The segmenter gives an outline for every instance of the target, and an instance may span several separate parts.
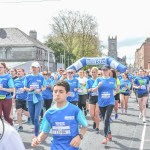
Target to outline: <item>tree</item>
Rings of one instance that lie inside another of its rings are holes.
[[[47,47],[51,48],[54,52],[55,58],[57,63],[61,63],[62,58],[61,57],[62,54],[63,56],[65,51],[65,58],[66,56],[65,63],[67,68],[72,62],[72,59],[75,59],[75,56],[71,53],[69,53],[66,49],[66,47],[62,44],[64,43],[60,43],[55,40],[54,37],[49,37],[47,41],[45,43]],[[68,59],[69,57],[69,61]]]
[[[53,22],[55,23],[51,24],[52,31],[54,35],[54,36],[58,38],[58,40],[62,40],[61,41],[66,47],[68,52],[72,52],[74,48],[74,39],[76,35],[75,33],[77,32],[77,28],[79,12],[75,12],[75,13],[71,11],[60,11],[59,15],[58,16],[53,18]]]
[[[85,14],[81,15],[80,12],[76,11],[77,12],[69,11],[60,11],[60,12],[57,17],[55,17],[53,18],[53,22],[51,25],[52,33],[54,34],[51,36],[55,37],[55,40],[61,42],[65,46],[67,51],[71,54],[73,54],[76,58],[74,59],[78,59],[82,57],[96,56],[100,56],[101,55],[100,50],[100,44],[97,31],[97,25],[96,20],[94,17],[87,14]]]

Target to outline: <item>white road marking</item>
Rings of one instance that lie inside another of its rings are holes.
[[[144,123],[144,125],[142,135],[140,147],[140,150],[143,150],[144,144],[145,139],[144,141],[145,138],[146,126],[146,123]]]

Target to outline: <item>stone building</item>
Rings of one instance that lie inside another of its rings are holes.
[[[135,52],[135,60],[134,65],[136,69],[142,68],[145,69],[149,69],[150,71],[150,38],[147,38],[143,44],[142,44],[140,48],[138,48]]]
[[[117,37],[116,35],[114,39],[112,36],[112,39],[109,35],[108,40],[108,56],[112,57],[113,58],[122,64],[126,65],[126,56],[125,56],[121,58],[118,57],[117,48]]]
[[[0,61],[6,62],[7,66],[10,68],[20,67],[24,68],[27,73],[30,72],[29,68],[31,64],[33,61],[37,61],[40,63],[41,67],[41,71],[43,70],[55,70],[55,59],[54,52],[50,49],[44,45],[44,44],[37,40],[37,32],[32,30],[32,31],[29,32],[29,35],[28,35],[19,29],[17,28],[0,28]],[[48,56],[49,53],[49,58]],[[49,60],[49,64],[48,62]]]

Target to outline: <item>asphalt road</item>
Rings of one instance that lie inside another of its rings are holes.
[[[82,141],[81,146],[81,150],[103,150],[107,149],[112,150],[136,150],[141,149],[146,150],[150,150],[150,108],[147,109],[147,123],[143,125],[142,119],[138,119],[139,111],[133,95],[129,100],[129,106],[128,113],[127,115],[123,115],[119,113],[119,119],[117,120],[114,119],[114,112],[112,115],[113,123],[111,123],[111,128],[113,140],[106,145],[102,145],[101,142],[103,139],[103,122],[100,123],[100,134],[96,134],[94,130],[92,128],[93,123],[90,118],[89,115],[86,117],[88,122],[88,130]],[[33,132],[33,125],[29,125],[25,123],[23,124],[24,130],[24,131],[20,133],[22,139],[26,149],[29,150],[34,150],[31,147],[31,142],[34,135]],[[39,147],[33,148],[36,150],[49,150],[50,148],[51,137],[50,136],[46,139],[47,140],[38,146]]]

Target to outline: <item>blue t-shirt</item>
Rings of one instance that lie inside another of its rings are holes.
[[[74,78],[72,80],[66,79],[65,81],[69,83],[70,87],[70,94],[67,98],[67,101],[71,102],[74,101],[78,101],[78,90],[74,91],[75,87],[76,89],[79,88],[80,85],[78,79]]]
[[[58,73],[56,80],[55,78],[55,82],[59,81],[62,76],[59,74]]]
[[[52,89],[51,89],[53,87],[53,81],[50,79],[44,81],[46,81],[46,90],[42,92],[42,95],[44,100],[50,100],[51,99],[52,101],[53,95],[52,95]],[[47,86],[50,85],[50,87]],[[51,87],[51,88],[50,87]]]
[[[49,133],[51,129],[52,130],[52,134],[53,140],[51,144],[51,150],[77,150],[79,149],[71,146],[70,147],[70,143],[73,138],[77,136],[79,132],[79,128],[78,127],[80,123],[83,127],[87,127],[87,122],[84,115],[80,109],[76,106],[68,102],[63,108],[57,108],[55,105],[53,106],[48,110],[46,112],[44,116],[44,118],[42,122],[42,126],[41,128],[42,132],[47,133]]]
[[[122,79],[122,75],[120,74],[116,77],[120,80]]]
[[[0,86],[4,88],[14,88],[14,84],[13,80],[10,75],[11,74],[6,74],[1,76],[0,77]],[[11,93],[12,92],[8,92],[0,90],[0,99],[11,99],[12,98]]]
[[[122,79],[120,81],[120,93],[129,94],[130,92],[129,88],[128,90],[126,86],[131,87],[131,84],[129,80],[127,78],[126,80]]]
[[[93,78],[90,78],[87,80],[86,87],[88,89],[92,88],[95,81]],[[90,96],[98,96],[98,92],[89,92]]]
[[[115,101],[114,96],[114,90],[116,87],[116,79],[111,77],[109,78],[108,78],[101,77],[97,78],[93,85],[93,87],[97,87],[100,81],[101,83],[102,81],[102,85],[98,88],[98,104],[100,107],[104,107],[110,105],[114,105]]]
[[[52,80],[54,80],[54,76],[50,76],[50,80],[54,81]]]
[[[25,91],[26,92],[22,92],[21,93],[20,88],[24,88],[24,81],[25,77],[21,77],[23,78],[18,78],[14,80],[14,83],[16,91],[16,99],[22,100],[26,100],[27,98],[27,92]]]
[[[43,76],[39,74],[35,76],[31,74],[29,75],[28,75],[25,77],[24,86],[28,88],[33,87],[31,88],[38,89],[43,89],[41,88],[46,86],[46,82]],[[28,92],[27,96],[27,100],[30,101],[34,101],[35,96],[36,98],[36,100],[40,101],[43,100],[42,93],[43,92],[36,94],[38,93],[34,93],[34,90],[30,92]]]
[[[134,83],[135,85],[140,86],[140,89],[137,90],[137,93],[140,94],[147,93],[148,91],[147,87],[149,83],[149,79],[147,77],[143,77],[137,76],[139,77],[135,78]]]
[[[128,77],[131,83],[132,83],[133,77],[133,75],[132,74],[128,74]]]

